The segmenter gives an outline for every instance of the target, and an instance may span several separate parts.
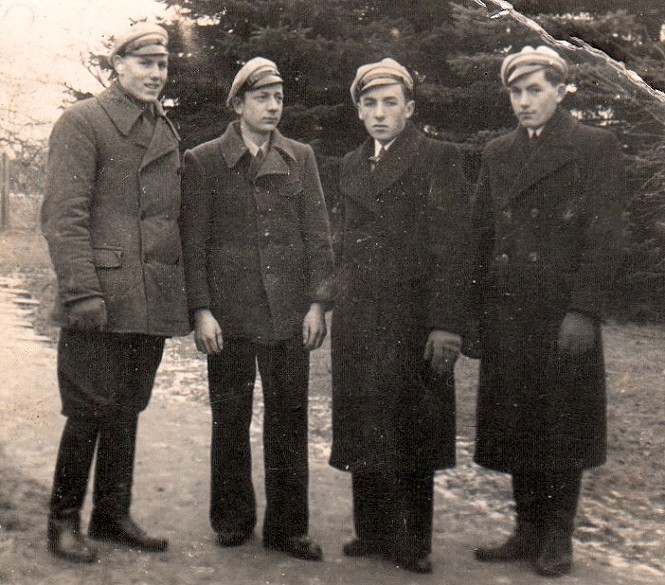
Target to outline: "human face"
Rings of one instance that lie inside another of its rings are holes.
[[[565,84],[554,85],[546,79],[544,70],[540,70],[533,73],[520,77],[510,85],[509,91],[512,108],[521,126],[530,129],[538,129],[545,125],[554,114],[559,104],[565,96]]]
[[[265,86],[258,89],[245,92],[241,97],[234,98],[233,102],[234,110],[239,116],[244,129],[250,133],[255,139],[255,143],[260,144],[276,129],[281,119],[284,98],[283,89],[283,84],[278,83]]]
[[[157,100],[167,80],[168,68],[168,57],[164,55],[130,55],[122,56],[116,55],[113,59],[113,65],[118,77],[119,82],[126,92],[141,102],[149,102]]]
[[[402,85],[398,83],[369,89],[361,95],[358,101],[358,114],[370,136],[382,144],[387,144],[400,134],[404,129],[408,120],[414,112],[415,104],[413,100],[407,101]]]

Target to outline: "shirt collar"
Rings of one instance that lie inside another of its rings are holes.
[[[394,139],[384,145],[379,142],[378,140],[374,140],[374,157],[378,157],[379,153],[383,147],[384,152],[385,151],[386,151],[392,146],[396,139],[397,138],[392,138]]]
[[[262,145],[258,145],[252,141],[249,137],[243,130],[242,124],[240,124],[240,132],[242,140],[244,144],[247,148],[250,153],[253,157],[257,155],[260,150],[264,156],[267,155],[270,145],[270,139],[266,140]]]

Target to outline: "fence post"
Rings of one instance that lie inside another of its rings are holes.
[[[10,179],[9,158],[7,154],[3,152],[2,155],[0,167],[0,231],[3,231],[9,227],[9,193]]]

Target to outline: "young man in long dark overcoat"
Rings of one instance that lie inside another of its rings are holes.
[[[390,58],[358,68],[350,93],[369,136],[366,142],[343,158],[340,171],[343,221],[332,338],[333,396],[333,443],[330,465],[352,473],[355,538],[343,546],[346,556],[380,555],[392,560],[405,569],[417,572],[430,572],[434,471],[455,465],[455,396],[453,368],[459,353],[465,321],[465,288],[469,210],[461,157],[456,146],[428,138],[409,121],[414,111],[413,78],[403,66]]]
[[[481,359],[475,461],[486,468],[512,474],[517,521],[516,531],[503,546],[476,549],[476,558],[485,561],[532,560],[542,575],[559,575],[569,571],[572,560],[572,536],[583,470],[603,464],[606,457],[606,406],[604,368],[600,326],[603,305],[621,256],[622,226],[621,216],[626,194],[621,153],[616,138],[606,130],[583,126],[559,106],[566,93],[567,64],[553,49],[527,47],[505,59],[500,72],[519,125],[513,132],[490,142],[484,151],[473,216],[476,241],[473,283],[474,315],[480,331]]]
[[[332,246],[326,206],[312,147],[283,136],[277,128],[283,111],[284,82],[274,62],[259,56],[248,61],[237,73],[226,101],[239,118],[230,124],[222,135],[185,153],[182,230],[189,308],[194,318],[196,347],[208,355],[208,378],[213,421],[211,449],[211,491],[210,520],[220,546],[239,546],[251,538],[257,519],[252,474],[250,434],[253,393],[258,364],[264,397],[264,445],[266,508],[263,526],[263,545],[302,559],[318,561],[323,557],[319,544],[308,537],[308,468],[307,423],[309,352],[321,346],[327,332],[324,314],[330,303],[327,285],[332,273]]]
[[[92,514],[88,535],[148,551],[164,551],[167,541],[146,535],[129,517],[138,415],[148,404],[166,337],[189,332],[178,218],[180,208],[179,137],[157,101],[168,76],[167,32],[159,26],[140,24],[117,37],[109,59],[118,77],[101,95],[72,105],[60,118],[51,133],[46,194],[42,210],[42,224],[58,281],[56,316],[62,326],[58,347],[58,379],[66,423],[58,452],[49,517],[49,547],[54,554],[77,562],[93,562],[96,554],[80,534],[80,514],[94,453],[97,448]]]

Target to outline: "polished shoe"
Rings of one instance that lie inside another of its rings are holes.
[[[78,514],[59,518],[49,518],[48,523],[48,548],[53,555],[75,563],[91,563],[96,561],[97,557],[96,552],[83,537],[80,531],[80,520]]]
[[[264,539],[263,544],[264,548],[275,550],[286,554],[295,558],[312,561],[322,561],[323,555],[320,545],[313,540],[305,536],[295,536],[281,539]]]
[[[382,547],[381,544],[373,540],[363,540],[356,538],[354,538],[343,545],[342,551],[345,556],[352,557],[384,556],[386,556],[385,547]]]
[[[243,544],[252,537],[252,532],[230,531],[221,530],[217,534],[216,538],[217,544],[223,547],[235,547]]]
[[[519,529],[504,543],[494,547],[479,547],[474,549],[474,555],[477,560],[484,562],[511,562],[523,560],[536,559],[539,553],[538,536],[536,530],[524,529]]]
[[[400,568],[411,572],[423,574],[427,574],[432,572],[432,564],[429,556],[422,556],[424,557],[410,558],[401,558],[394,561],[396,566]]]
[[[89,537],[94,539],[114,542],[131,548],[135,548],[145,552],[161,552],[166,550],[168,546],[168,540],[151,537],[144,532],[128,515],[117,517],[102,516],[93,512],[88,532]]]
[[[536,563],[536,570],[539,575],[550,577],[556,577],[564,575],[570,572],[572,566],[573,554],[573,548],[571,535],[566,532],[555,530],[546,535],[542,551],[538,557]]]

